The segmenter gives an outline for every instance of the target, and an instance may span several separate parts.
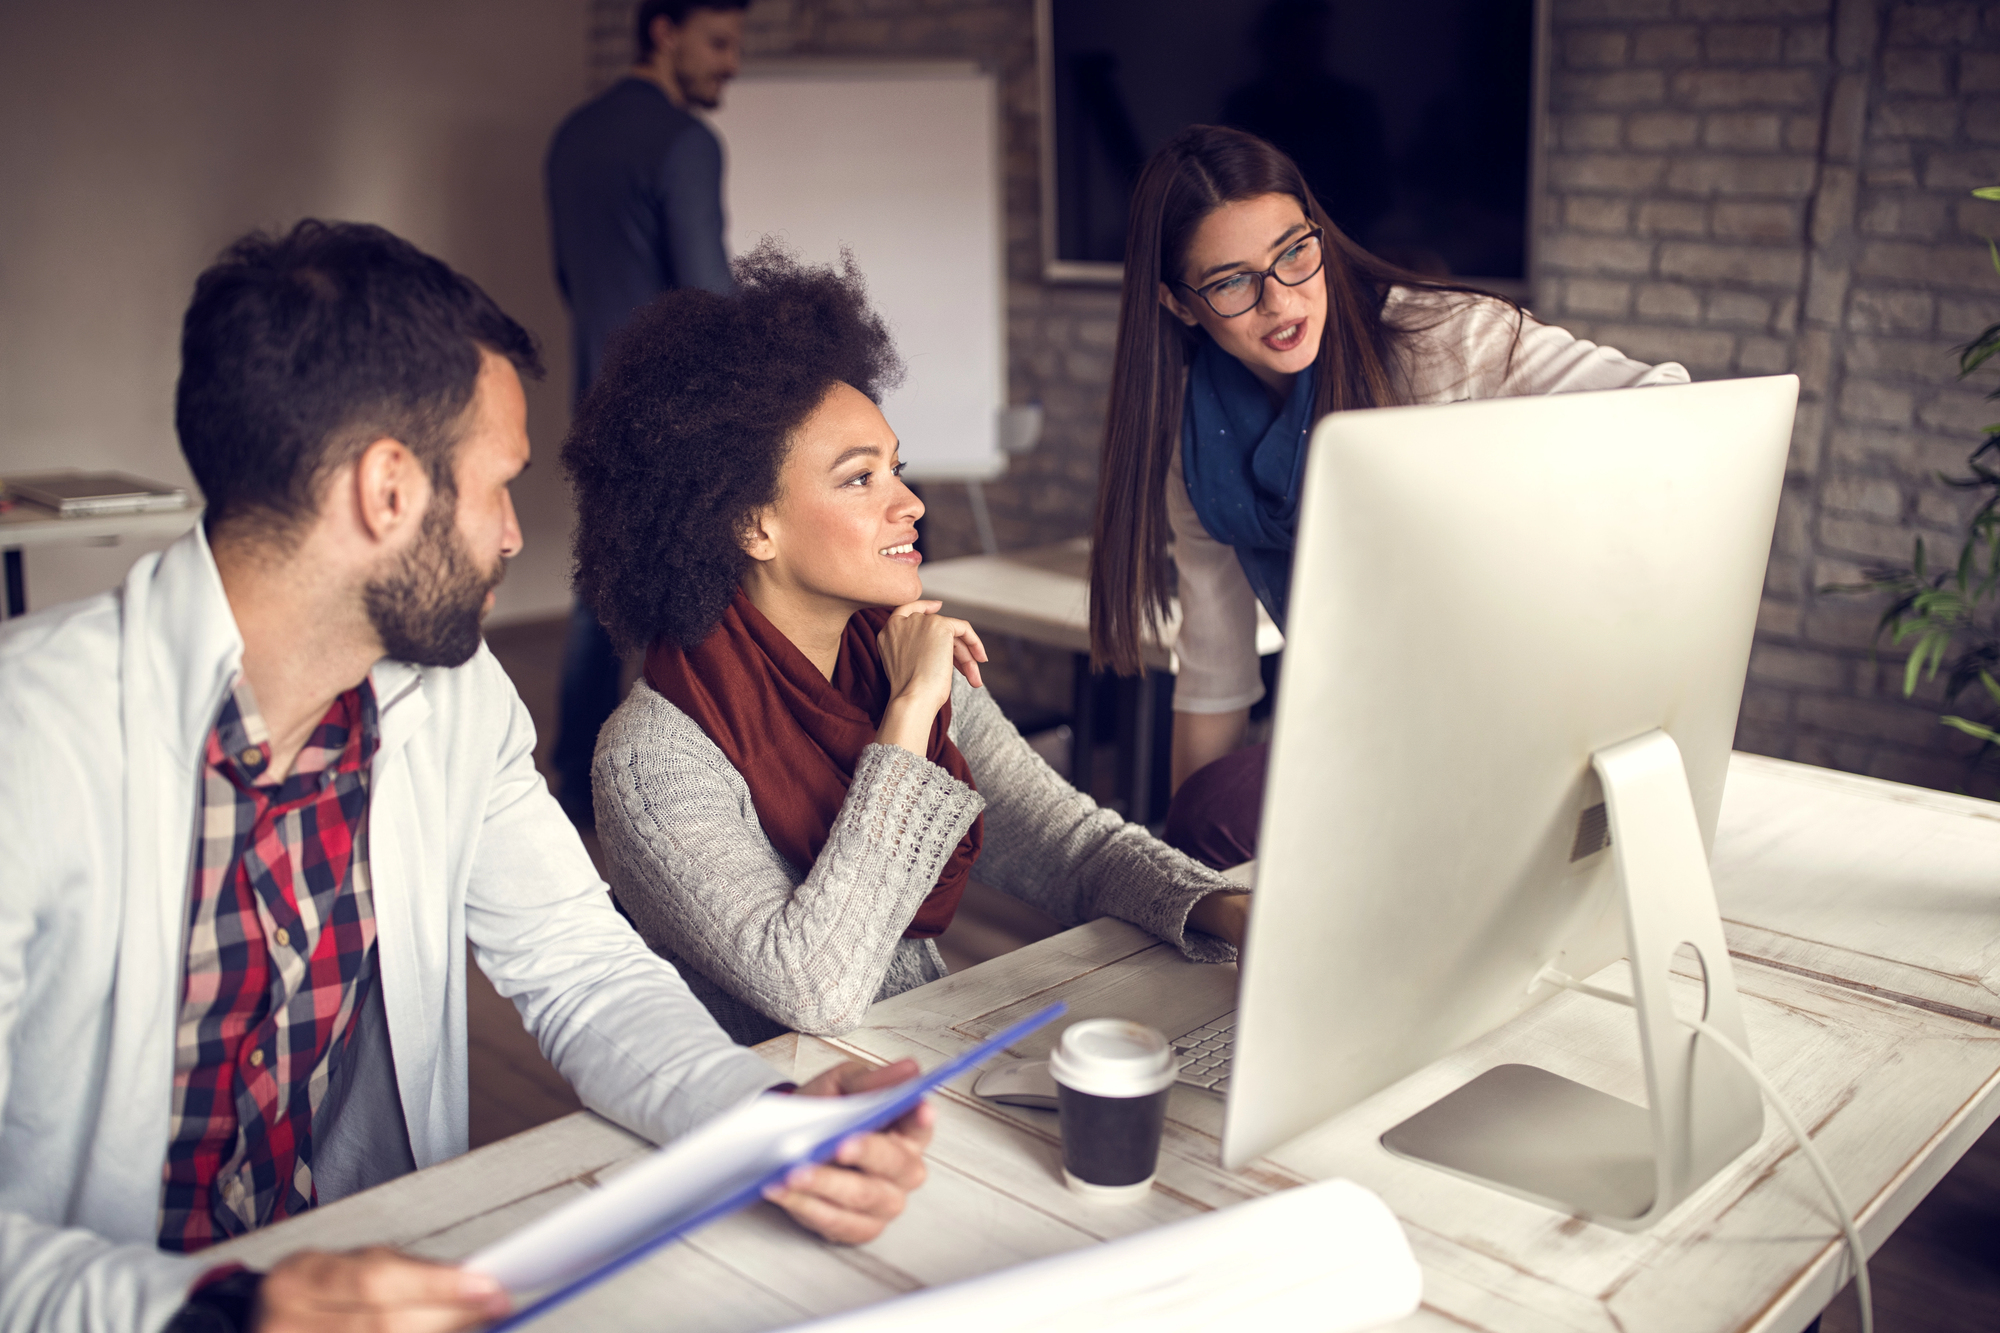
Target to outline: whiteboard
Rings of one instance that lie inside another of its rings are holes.
[[[851,250],[907,369],[903,384],[882,403],[912,478],[981,479],[996,476],[1005,468],[998,435],[1006,391],[1004,265],[998,93],[996,77],[970,63],[796,62],[752,64],[728,87],[712,123],[725,144],[726,245],[733,256],[747,253],[765,234],[774,234],[807,262],[836,262],[843,244]]]

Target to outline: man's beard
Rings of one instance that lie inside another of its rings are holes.
[[[420,666],[456,667],[471,659],[481,642],[480,624],[486,597],[504,575],[504,560],[489,571],[480,570],[458,536],[455,519],[456,497],[434,496],[416,540],[390,573],[364,587],[365,608],[388,657]]]

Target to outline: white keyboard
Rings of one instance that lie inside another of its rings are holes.
[[[1227,1093],[1232,1059],[1236,1014],[1231,1012],[1174,1039],[1171,1044],[1183,1063],[1178,1076],[1178,1082],[1220,1093]]]

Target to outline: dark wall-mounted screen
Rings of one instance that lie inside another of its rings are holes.
[[[1332,219],[1362,244],[1417,271],[1516,281],[1526,276],[1535,19],[1532,0],[1047,0],[1045,63],[1054,130],[1052,258],[1061,266],[1121,262],[1130,190],[1145,159],[1180,128],[1193,123],[1226,124],[1261,134],[1291,154]]]

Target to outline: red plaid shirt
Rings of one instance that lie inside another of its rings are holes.
[[[198,842],[191,889],[184,986],[178,1027],[169,1150],[163,1173],[159,1242],[164,1250],[191,1252],[309,1208],[316,1200],[311,1168],[313,1119],[373,978],[375,922],[363,843],[371,762],[378,744],[376,705],[368,682],[334,700],[283,779],[271,775],[268,736],[247,683],[239,679],[208,738]]]

